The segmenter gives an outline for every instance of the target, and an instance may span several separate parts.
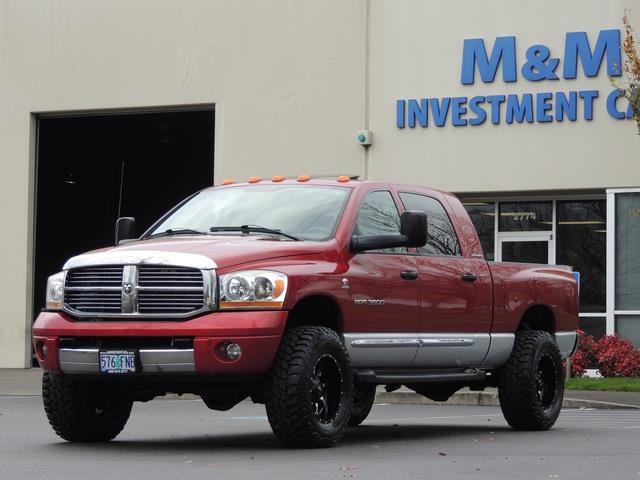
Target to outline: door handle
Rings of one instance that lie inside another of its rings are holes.
[[[461,277],[463,281],[468,282],[475,282],[477,279],[477,275],[473,273],[467,272],[468,273],[463,273]]]
[[[410,280],[414,280],[418,278],[418,272],[416,271],[402,271],[400,274],[401,278],[403,279]]]

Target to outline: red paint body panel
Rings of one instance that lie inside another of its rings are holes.
[[[33,328],[33,336],[178,336],[242,336],[258,336],[281,335],[285,327],[287,312],[281,311],[237,311],[233,312],[217,312],[204,315],[186,321],[103,321],[99,322],[77,321],[65,313],[49,312],[44,312],[40,314]]]
[[[307,184],[341,186],[352,190],[333,239],[324,242],[284,241],[266,236],[188,236],[166,237],[135,242],[101,250],[136,251],[148,250],[195,253],[212,258],[218,266],[217,274],[247,269],[272,269],[288,274],[288,290],[283,311],[246,311],[209,313],[186,321],[131,321],[127,320],[96,322],[76,321],[65,313],[47,312],[40,314],[33,328],[34,342],[46,340],[50,353],[47,359],[39,359],[46,370],[58,371],[57,337],[64,336],[193,336],[197,371],[206,374],[262,374],[270,368],[290,311],[303,299],[317,294],[330,298],[337,304],[341,314],[339,328],[346,333],[408,333],[412,332],[435,333],[457,332],[464,333],[515,332],[526,309],[535,305],[545,305],[553,312],[555,331],[571,331],[577,329],[578,307],[576,282],[569,269],[531,264],[488,263],[483,259],[481,246],[473,225],[463,206],[453,195],[420,187],[392,185],[380,182],[348,182],[340,185],[334,180],[312,180]],[[411,192],[433,197],[443,205],[452,222],[460,243],[461,257],[418,256],[412,249],[409,254],[351,253],[348,247],[360,204],[367,193],[375,190],[390,190],[400,213],[404,208],[397,192]],[[238,362],[227,362],[214,352],[222,341],[235,341],[243,346],[243,356]],[[354,299],[384,299],[384,306],[354,305]],[[418,270],[419,278],[412,281],[401,279],[399,273],[404,270]],[[468,272],[475,273],[478,279],[471,283],[461,281],[461,275]],[[351,287],[342,288],[345,278]],[[235,188],[231,185],[217,188]]]
[[[420,277],[421,294],[420,303],[420,333],[445,333],[449,332],[468,333],[489,333],[491,329],[492,315],[493,293],[491,275],[485,261],[478,259],[459,257],[431,256],[421,256],[417,258]],[[463,273],[473,273],[477,275],[477,281],[469,283],[462,280]]]
[[[537,305],[544,305],[551,309],[554,317],[554,331],[576,331],[579,309],[577,283],[568,268],[526,264],[489,262],[490,267],[494,281],[494,315],[493,332],[513,332],[527,308]]]
[[[416,270],[416,257],[411,255],[380,254],[372,253],[361,253],[353,256],[349,261],[349,270],[347,276],[350,280],[350,289],[352,300],[344,308],[344,331],[348,333],[353,332],[369,333],[382,332],[404,333],[417,331],[419,324],[419,283],[415,281],[409,281],[401,279],[400,272],[406,270]],[[365,300],[376,300],[384,299],[384,305],[355,305],[353,301],[355,297]]]

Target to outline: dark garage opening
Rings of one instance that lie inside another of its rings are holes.
[[[175,112],[52,117],[39,117],[38,122],[34,294],[34,317],[45,305],[46,277],[59,271],[68,257],[93,249],[113,245],[115,220],[120,216],[136,217],[136,230],[139,235],[171,207],[192,193],[213,183],[214,156],[214,110],[204,110]]]

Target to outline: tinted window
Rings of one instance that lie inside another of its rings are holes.
[[[605,312],[606,298],[606,200],[582,200],[580,201],[557,201],[557,218],[556,263],[571,266],[580,273],[580,312]]]
[[[615,310],[640,310],[640,194],[636,193],[616,194],[615,207],[616,211],[615,222],[615,258]],[[640,345],[640,328],[636,326],[637,337],[631,340]],[[632,318],[621,320],[622,315],[615,321],[632,322]]]
[[[544,201],[542,202],[499,202],[499,231],[503,232],[522,231],[548,231],[552,230],[553,209],[551,201]]]
[[[401,200],[407,210],[419,210],[425,212],[427,216],[428,230],[427,244],[418,250],[421,255],[460,255],[460,250],[456,235],[452,224],[445,210],[439,201],[423,195],[407,193],[400,193]]]
[[[400,217],[396,206],[389,191],[375,191],[367,194],[364,199],[359,211],[354,231],[354,235],[400,235]],[[406,248],[390,248],[392,249],[375,250],[376,252],[399,253],[406,253]]]

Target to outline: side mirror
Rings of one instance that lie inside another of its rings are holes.
[[[115,244],[118,245],[122,243],[126,243],[128,241],[132,241],[136,239],[135,230],[135,218],[131,217],[121,217],[116,221],[115,230]]]
[[[408,242],[407,247],[413,247],[417,248],[422,247],[427,243],[427,217],[424,211],[410,210],[402,213],[401,218],[401,226],[400,230],[402,235],[408,237]]]
[[[427,240],[427,218],[425,213],[421,211],[406,211],[401,215],[400,222],[400,235],[356,235],[351,238],[350,247],[350,251],[354,252],[401,247],[421,247],[425,245]]]

